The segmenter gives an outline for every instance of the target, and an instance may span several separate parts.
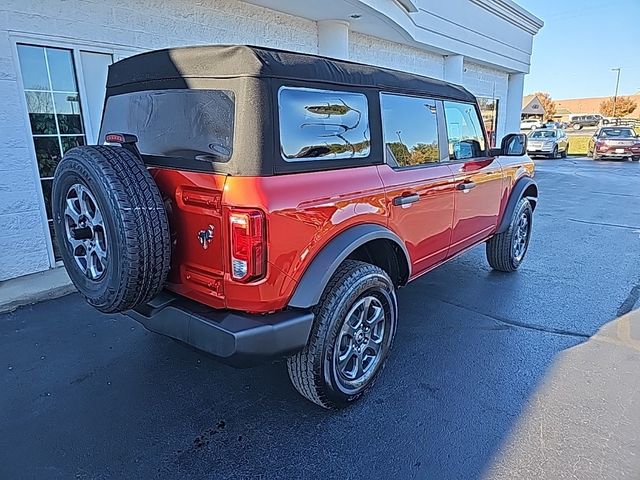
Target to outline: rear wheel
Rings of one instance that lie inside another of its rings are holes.
[[[575,130],[580,130],[582,129],[582,125],[580,124],[574,124],[572,128]]]
[[[359,398],[373,383],[383,368],[395,335],[397,320],[397,304],[394,285],[388,275],[377,266],[354,260],[346,260],[339,268],[325,289],[320,302],[313,310],[315,315],[314,324],[307,344],[303,350],[288,358],[287,365],[290,378],[297,391],[309,400],[325,408],[332,409],[343,407]]]
[[[640,156],[633,156],[632,159],[632,161],[636,162],[640,161]]]
[[[125,311],[147,301],[159,293],[163,286],[169,269],[170,245],[168,221],[160,193],[144,164],[132,153],[122,147],[96,146],[85,146],[69,150],[57,167],[53,183],[52,202],[55,232],[59,248],[67,271],[73,283],[89,304],[103,312],[109,313]]]
[[[569,146],[568,142],[565,148],[562,153],[561,157],[563,158],[567,158],[568,154]]]
[[[522,198],[518,203],[514,211],[509,227],[505,232],[494,235],[486,244],[486,254],[488,262],[493,269],[505,272],[512,272],[518,269],[524,258],[528,249],[532,226],[532,215],[533,211],[530,203],[527,198]]]

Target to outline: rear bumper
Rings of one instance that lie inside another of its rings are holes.
[[[528,155],[549,155],[553,153],[553,148],[548,148],[550,149],[528,149],[527,152]]]
[[[619,153],[614,150],[601,151],[597,150],[595,153],[601,157],[616,158],[624,158],[634,156],[640,156],[640,151],[634,152],[635,151],[625,149],[624,152]]]
[[[264,315],[255,315],[225,310],[217,310],[165,291],[147,303],[125,313],[140,323],[150,331],[176,339],[199,350],[209,353],[225,363],[240,367],[255,365],[270,359],[287,355],[303,348],[307,341],[313,321],[313,314],[306,310],[290,310]]]

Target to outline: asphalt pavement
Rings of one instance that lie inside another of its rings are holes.
[[[149,332],[128,317],[102,315],[83,303],[77,294],[23,308],[0,318],[0,478],[73,478],[358,479],[362,478],[495,479],[640,479],[640,163],[596,162],[586,159],[538,160],[539,199],[530,249],[520,271],[510,275],[489,270],[482,245],[442,266],[399,292],[400,321],[392,355],[374,389],[360,402],[341,412],[326,412],[300,397],[289,383],[283,361],[238,371]]]

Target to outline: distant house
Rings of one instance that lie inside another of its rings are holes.
[[[521,115],[521,119],[538,119],[542,120],[544,118],[545,110],[539,98],[535,95],[527,95],[523,97]]]

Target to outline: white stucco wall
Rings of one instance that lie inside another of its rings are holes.
[[[218,0],[207,2],[192,0],[144,0],[138,1],[112,0],[96,1],[74,0],[1,0],[0,5],[0,150],[0,281],[50,268],[47,233],[37,171],[22,89],[18,81],[19,66],[13,52],[15,35],[33,38],[20,40],[38,45],[39,39],[55,43],[59,39],[62,46],[68,46],[68,42],[91,49],[91,45],[112,48],[117,53],[126,55],[137,51],[183,45],[215,43],[251,43],[309,53],[317,53],[317,26],[316,22],[233,0]]]
[[[59,0],[1,0],[0,5],[0,159],[0,281],[49,268],[52,263],[48,241],[48,232],[38,173],[15,52],[15,42],[74,48],[113,54],[116,60],[140,51],[183,45],[223,43],[248,43],[308,53],[318,53],[318,26],[317,22],[238,0]],[[351,60],[407,71],[439,79],[444,78],[444,55],[376,36],[377,32],[359,33],[353,24],[348,41],[348,53]],[[477,95],[492,96],[494,91],[500,102],[498,135],[504,134],[508,74],[501,69],[482,66],[464,58],[462,80],[464,85]]]
[[[415,73],[438,79],[443,79],[444,61],[443,56],[408,46],[363,34],[352,32],[350,36],[350,42],[349,46],[350,60]]]
[[[464,64],[463,79],[463,85],[476,96],[493,97],[499,99],[498,112],[497,140],[499,141],[506,133],[511,133],[505,131],[507,107],[508,74],[500,70],[487,67],[465,60]]]

